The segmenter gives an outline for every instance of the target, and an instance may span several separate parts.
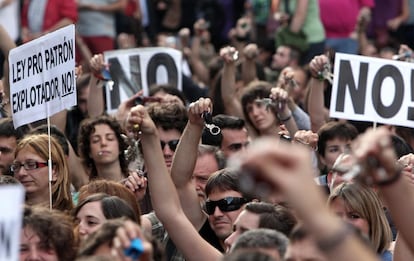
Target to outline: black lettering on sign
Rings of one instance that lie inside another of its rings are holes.
[[[61,75],[62,89],[61,94],[62,92],[62,97],[64,97],[68,95],[73,94],[75,89],[75,82],[74,71],[70,71]]]
[[[43,72],[43,58],[41,53],[40,52],[36,54],[31,55],[33,56],[28,57],[28,70],[27,72],[29,77],[30,73],[32,74],[30,75],[35,75]]]
[[[2,258],[8,257],[11,258],[12,252],[11,254],[12,240],[12,230],[14,226],[13,222],[11,221],[7,222],[3,220],[1,221],[0,222],[0,259],[7,260]]]
[[[158,70],[160,66],[164,66],[167,72],[168,76],[168,83],[175,87],[176,88],[178,88],[178,70],[176,66],[173,58],[169,55],[165,53],[158,53],[151,57],[151,58],[148,64],[147,73],[147,82],[148,86],[150,86],[154,84],[157,84],[157,80],[156,78],[157,74],[157,70]]]
[[[356,114],[364,114],[365,108],[365,104],[367,81],[368,63],[361,62],[358,82],[357,86],[355,82],[350,61],[341,60],[343,61],[340,61],[338,85],[338,89],[336,107],[336,111],[344,112],[345,102],[345,95],[347,87],[349,90],[353,107]]]
[[[18,61],[14,64],[12,64],[12,75],[13,83],[15,83],[25,78],[25,76],[24,71],[25,73],[26,60],[24,59],[20,61]]]
[[[379,115],[384,118],[391,118],[395,116],[399,111],[401,107],[403,101],[404,93],[404,83],[402,75],[397,67],[390,65],[383,65],[378,71],[375,76],[373,81],[372,92],[372,100],[374,108]],[[381,98],[381,92],[382,88],[389,88],[392,86],[383,86],[383,81],[388,77],[392,78],[395,84],[395,93],[394,98],[392,102],[389,106],[385,106]]]
[[[50,49],[45,49],[45,59],[46,69],[50,69],[57,66],[65,63],[69,61],[74,59],[74,44],[73,39],[66,39],[66,37],[64,37],[63,45],[62,42],[58,44],[49,48]]]
[[[411,70],[411,79],[410,83],[411,91],[411,101],[414,102],[414,70]],[[409,120],[414,121],[414,108],[412,107],[408,107],[407,116],[407,120]]]
[[[108,59],[110,66],[109,70],[114,84],[113,89],[111,93],[111,108],[117,108],[120,103],[120,91],[121,87],[124,90],[128,97],[130,97],[142,89],[140,71],[141,73],[140,63],[140,59],[139,55],[133,55],[129,57],[131,78],[129,79],[122,68],[120,61],[116,57]]]

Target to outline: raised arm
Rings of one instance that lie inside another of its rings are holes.
[[[197,230],[201,228],[206,219],[206,216],[201,208],[199,199],[193,182],[192,177],[198,154],[198,149],[204,124],[201,114],[204,112],[212,112],[212,104],[209,98],[201,98],[196,102],[191,103],[189,109],[189,120],[181,137],[175,153],[171,170],[171,176],[177,190],[182,207],[187,217]]]
[[[243,54],[243,60],[241,65],[242,73],[242,78],[244,86],[246,86],[251,82],[255,80],[257,80],[256,63],[256,58],[258,54],[258,48],[256,44],[247,44],[249,45],[245,46],[242,52]]]
[[[226,114],[236,116],[240,118],[244,118],[241,104],[239,98],[238,90],[236,88],[236,62],[238,58],[238,54],[237,50],[233,47],[225,47],[220,50],[220,55],[224,61],[224,65],[222,73],[221,82],[221,95],[225,106],[225,110]]]
[[[273,101],[274,105],[272,106],[276,106],[276,108],[279,120],[280,120],[280,124],[284,124],[287,130],[289,131],[290,137],[294,137],[295,134],[298,130],[295,120],[293,117],[293,114],[288,105],[289,96],[287,91],[280,87],[276,87],[271,89],[271,92],[270,97]]]
[[[309,82],[309,90],[308,111],[310,116],[311,122],[311,130],[316,133],[322,125],[326,122],[327,114],[327,110],[324,105],[324,96],[325,82],[318,79],[318,73],[323,71],[324,65],[329,62],[328,57],[324,55],[320,55],[313,58],[313,59],[310,63],[310,69],[312,77]]]
[[[414,252],[414,228],[412,225],[412,218],[414,214],[414,191],[413,186],[407,177],[405,173],[405,169],[401,170],[401,164],[397,164],[396,156],[391,141],[390,132],[386,127],[381,127],[376,130],[369,130],[357,139],[352,146],[355,154],[358,160],[362,166],[366,166],[366,171],[362,172],[368,176],[380,190],[382,198],[389,209],[394,222],[408,247]],[[374,159],[378,164],[374,166],[368,163],[373,161],[370,159]]]
[[[184,255],[187,260],[219,260],[221,253],[204,240],[201,237],[186,216],[180,204],[177,192],[165,165],[161,148],[159,145],[159,137],[155,125],[146,111],[145,107],[138,105],[131,109],[128,119],[128,125],[132,130],[132,126],[139,124],[141,133],[140,135],[143,153],[148,175],[148,182],[153,206],[157,216],[164,225],[170,237],[178,248]]]
[[[328,209],[323,191],[316,185],[312,178],[311,158],[307,149],[302,146],[293,144],[279,142],[272,138],[259,139],[241,155],[240,164],[243,171],[248,178],[253,183],[250,187],[255,188],[255,182],[259,182],[266,185],[271,192],[270,196],[281,196],[286,199],[288,204],[295,210],[295,212],[315,239],[319,247],[327,257],[327,260],[345,261],[348,260],[378,260],[374,252],[365,244],[337,217]]]
[[[192,40],[191,46],[191,50],[189,54],[188,61],[192,68],[193,72],[199,80],[206,84],[210,83],[209,77],[209,73],[208,69],[205,65],[200,58],[201,43],[202,39],[203,35],[208,34],[206,21],[203,19],[198,19],[194,24],[194,36]]]
[[[294,119],[299,130],[309,130],[311,126],[310,119],[309,115],[300,108],[296,103],[293,97],[296,88],[300,88],[294,78],[296,72],[290,67],[284,68],[279,76],[277,85],[281,87],[288,92],[288,96],[287,103],[288,107],[292,113]]]
[[[90,91],[89,89],[88,103],[87,105],[88,109],[88,113],[90,117],[96,117],[103,114],[105,110],[104,103],[104,93],[103,88],[104,82],[100,79],[101,75],[101,71],[105,68],[106,64],[105,65],[103,54],[95,54],[90,60],[91,77],[89,84]]]
[[[14,42],[10,37],[2,25],[0,25],[0,49],[3,54],[5,58],[4,65],[4,76],[2,80],[3,82],[3,86],[4,90],[5,98],[8,99],[10,98],[10,94],[9,75],[9,66],[8,59],[10,50],[16,47],[15,43]],[[11,110],[10,104],[9,104],[4,108],[8,115],[10,114]]]
[[[401,24],[407,21],[410,15],[410,9],[409,0],[402,0],[401,3],[401,11],[399,15],[387,21],[387,27],[393,31],[395,31],[399,28]]]

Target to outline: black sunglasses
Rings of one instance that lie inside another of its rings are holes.
[[[168,144],[169,148],[173,151],[175,151],[177,146],[179,142],[179,139],[175,139],[177,140],[171,140],[167,142],[161,140],[160,142],[162,150],[164,150],[166,144]]]
[[[238,197],[226,197],[226,198],[216,201],[207,200],[205,204],[205,210],[208,215],[212,215],[217,207],[222,211],[224,212],[228,212],[238,210],[245,204],[250,201],[246,199]]]

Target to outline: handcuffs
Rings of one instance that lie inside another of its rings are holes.
[[[327,80],[332,86],[333,81],[333,77],[334,75],[331,71],[331,64],[329,63],[325,63],[323,67],[323,70],[318,72],[318,74],[317,78],[321,81]]]
[[[214,136],[218,135],[221,131],[220,127],[219,127],[213,123],[212,116],[212,115],[210,112],[206,111],[202,113],[202,118],[203,118],[205,123],[205,127],[209,130],[210,134],[214,135]]]

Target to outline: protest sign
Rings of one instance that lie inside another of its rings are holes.
[[[19,260],[20,236],[21,227],[23,211],[24,197],[24,190],[23,186],[19,185],[2,185],[0,188],[0,198],[4,199],[0,205],[0,261]]]
[[[106,97],[107,111],[110,113],[117,109],[120,103],[143,89],[143,95],[148,95],[150,86],[154,84],[169,84],[181,90],[182,88],[182,65],[182,53],[176,49],[161,47],[155,47],[153,48],[139,48],[123,50],[108,51],[104,53],[105,62],[109,64],[109,70],[113,83],[112,88],[106,88]]]
[[[335,56],[334,74],[330,110],[330,117],[361,121],[367,121],[409,127],[414,127],[414,64],[405,62],[362,56],[338,53]]]
[[[11,50],[9,57],[9,68],[10,98],[13,120],[15,127],[48,117],[64,109],[68,109],[76,104],[75,56],[75,30],[74,25],[69,25]]]

